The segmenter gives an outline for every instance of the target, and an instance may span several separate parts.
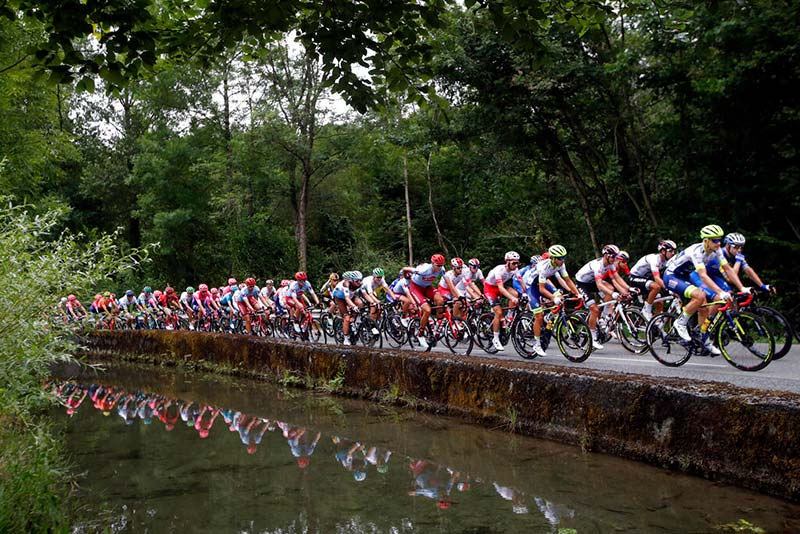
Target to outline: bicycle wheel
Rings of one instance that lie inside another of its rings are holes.
[[[616,333],[622,344],[625,349],[635,354],[642,354],[648,350],[646,334],[647,320],[637,308],[628,307],[616,323]]]
[[[450,322],[445,319],[444,332],[444,343],[453,354],[464,355],[469,355],[473,347],[473,336],[466,322],[462,319],[453,317]]]
[[[420,327],[420,318],[415,318],[410,321],[407,331],[408,343],[412,350],[419,351],[423,351],[427,352],[431,350],[433,339],[433,334],[431,329],[430,322],[426,325],[425,331],[425,337],[428,346],[426,350],[422,348],[417,337]]]
[[[333,327],[334,333],[333,337],[334,341],[338,344],[343,344],[344,340],[343,325],[343,319],[339,317],[335,317],[333,323]]]
[[[494,313],[484,313],[477,318],[476,330],[474,334],[474,340],[483,350],[489,354],[494,354],[498,352],[492,343],[493,335],[493,330],[492,325],[494,318]]]
[[[393,348],[400,348],[407,340],[408,332],[406,327],[402,323],[400,315],[393,314],[388,316],[384,319],[382,327],[385,333],[386,340],[388,345]]]
[[[334,322],[334,317],[330,312],[325,311],[320,314],[319,321],[325,332],[326,336],[331,338],[335,337]]]
[[[358,329],[358,333],[357,333],[359,342],[366,347],[380,347],[382,339],[376,322],[368,317],[363,319]]]
[[[662,313],[652,318],[648,323],[646,330],[647,345],[654,358],[665,366],[674,367],[680,366],[687,362],[692,354],[689,348],[692,343],[683,340],[673,328],[674,323],[677,319],[677,315],[670,313]]]
[[[591,333],[587,322],[577,315],[566,315],[562,318],[557,320],[554,333],[559,349],[568,360],[578,363],[584,361],[588,358],[592,351]]]
[[[717,339],[719,348],[727,362],[736,368],[745,371],[757,371],[764,368],[771,362],[775,349],[774,337],[765,321],[756,315],[746,311],[733,314],[724,319],[717,331]]]
[[[529,312],[525,312],[519,318],[512,328],[511,337],[513,347],[520,356],[525,359],[535,359],[537,356],[533,349],[535,341],[533,330],[533,326],[534,320],[533,315]]]
[[[326,334],[320,322],[316,319],[312,319],[308,325],[306,326],[307,330],[307,340],[314,343],[326,343]]]
[[[773,308],[760,306],[750,310],[759,316],[767,325],[774,338],[775,344],[775,352],[772,359],[777,360],[788,354],[793,343],[794,333],[792,326],[786,318],[779,312]]]

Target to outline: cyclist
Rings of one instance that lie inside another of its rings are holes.
[[[202,283],[198,286],[198,290],[194,294],[192,305],[193,309],[198,313],[198,320],[201,321],[206,313],[209,313],[214,310],[219,311],[219,308],[211,296],[211,294],[207,285]]]
[[[129,328],[132,324],[132,316],[143,310],[135,296],[133,291],[129,289],[119,301],[119,307],[121,311],[127,312],[126,322]]]
[[[357,312],[363,304],[358,294],[363,278],[362,272],[357,271],[348,271],[343,274],[342,279],[336,286],[333,292],[334,301],[343,319],[343,325],[342,329],[344,336],[344,345],[350,345],[349,333],[351,324],[354,318],[347,310]]]
[[[101,307],[103,299],[103,295],[101,293],[97,293],[94,297],[94,299],[90,306],[89,311],[94,314],[98,314],[102,311]]]
[[[274,285],[274,281],[271,279],[267,279],[261,289],[260,294],[260,299],[262,304],[265,308],[271,310],[275,308],[274,298],[276,291]]]
[[[536,262],[535,274],[536,280],[530,293],[531,299],[530,305],[533,310],[534,318],[534,342],[533,351],[540,356],[546,356],[545,352],[541,346],[540,338],[543,321],[543,310],[541,306],[541,298],[544,297],[552,301],[556,305],[561,304],[562,292],[555,288],[554,282],[556,278],[560,285],[575,295],[579,294],[578,289],[570,278],[565,265],[567,250],[561,244],[551,245],[546,253],[542,255],[542,260]]]
[[[447,302],[455,301],[453,307],[453,315],[459,318],[463,318],[463,313],[464,305],[462,301],[466,298],[467,294],[464,289],[464,281],[467,275],[464,271],[464,261],[459,257],[451,258],[451,262],[452,269],[446,272],[441,278],[438,285],[438,291],[442,296],[443,300]]]
[[[595,297],[598,293],[603,295],[603,301],[615,300],[628,294],[629,288],[618,273],[615,260],[620,251],[616,245],[606,245],[602,251],[602,256],[587,263],[576,273],[577,286],[582,290],[586,297],[586,304],[590,311],[589,320],[589,326],[592,336],[592,344],[594,349],[598,350],[604,347],[598,342],[597,325],[601,310],[595,301]]]
[[[421,311],[420,320],[420,328],[416,335],[421,348],[427,351],[428,345],[425,336],[425,331],[430,314],[432,309],[429,300],[433,302],[435,306],[441,306],[443,302],[443,298],[437,291],[434,285],[435,280],[444,273],[445,257],[439,253],[432,255],[430,263],[421,264],[417,266],[411,280],[409,287],[409,291]]]
[[[368,303],[372,305],[370,309],[370,315],[373,320],[377,322],[380,318],[380,297],[385,294],[388,298],[395,299],[398,297],[391,289],[385,280],[385,272],[381,267],[377,267],[372,271],[372,275],[364,278],[362,282],[361,291],[361,295]]]
[[[273,301],[275,305],[276,314],[280,316],[287,312],[286,297],[288,290],[291,281],[285,279],[281,281],[280,286],[276,291],[274,296]]]
[[[630,254],[624,250],[620,250],[615,259],[615,263],[617,271],[621,275],[629,276],[630,272],[629,259],[630,261]]]
[[[67,298],[67,302],[65,303],[65,307],[68,319],[73,320],[79,320],[84,318],[88,316],[86,310],[74,294],[70,294]]]
[[[194,315],[194,287],[190,286],[187,286],[186,290],[182,292],[178,301],[179,309],[183,311],[187,314],[189,321],[189,329],[194,331],[194,324],[195,320]]]
[[[665,285],[660,275],[667,262],[674,256],[677,246],[673,240],[663,240],[658,245],[656,253],[647,254],[638,260],[631,269],[629,279],[630,286],[640,289],[643,294],[647,294],[642,309],[642,315],[648,320],[653,317],[652,309],[653,303],[660,292],[665,290]],[[662,307],[659,302],[657,313],[661,312]]]
[[[711,291],[718,300],[728,300],[732,297],[729,292],[719,287],[706,270],[713,257],[717,260],[721,268],[731,282],[741,291],[746,291],[734,269],[730,266],[721,249],[724,232],[720,226],[713,224],[702,227],[700,233],[702,242],[691,245],[672,258],[667,264],[664,276],[664,282],[667,288],[677,294],[683,302],[689,301],[684,307],[682,314],[674,323],[675,330],[682,339],[690,341],[691,337],[688,331],[688,320],[697,311],[703,345],[713,355],[720,354],[719,350],[715,347],[707,333],[709,310],[702,305],[706,303],[707,291]],[[706,290],[694,284],[691,278],[693,272],[697,273],[698,279],[706,286]]]
[[[329,275],[329,277],[320,289],[318,293],[323,299],[324,302],[326,298],[329,301],[328,312],[332,314],[335,308],[335,302],[334,304],[332,293],[336,286],[339,282],[340,278],[338,273],[334,272]]]
[[[482,291],[477,285],[478,281],[483,285],[485,278],[480,268],[480,261],[476,258],[471,258],[467,263],[468,268],[463,283],[464,288],[471,298],[478,299],[482,297]]]
[[[410,321],[409,316],[411,309],[415,304],[409,290],[409,284],[414,272],[414,267],[407,266],[400,269],[398,278],[394,280],[390,286],[393,293],[401,303],[402,309],[401,322],[406,328]]]
[[[297,272],[295,275],[295,280],[291,282],[286,293],[285,301],[292,317],[295,321],[294,328],[296,332],[300,333],[300,324],[305,307],[311,305],[310,301],[306,293],[311,295],[316,305],[319,306],[319,300],[307,278],[306,272]]]
[[[739,275],[743,272],[764,292],[774,291],[773,287],[764,283],[752,267],[748,264],[742,251],[746,241],[744,236],[739,233],[730,233],[725,236],[722,249],[724,256],[735,272]],[[711,265],[709,265],[709,273],[720,278],[722,276],[716,261],[712,260]]]
[[[157,309],[158,305],[153,294],[152,288],[149,286],[145,286],[142,291],[139,295],[137,299],[140,306],[144,309]]]
[[[518,270],[520,255],[514,251],[507,251],[504,257],[505,263],[497,266],[491,270],[484,280],[484,293],[494,313],[494,319],[492,324],[493,332],[493,346],[499,351],[504,350],[499,335],[503,311],[500,301],[501,296],[507,298],[510,307],[517,307],[519,295],[512,285],[512,278],[518,279],[522,284],[523,291],[525,287]]]
[[[234,299],[240,313],[244,319],[247,333],[252,335],[251,315],[262,308],[259,299],[260,290],[256,285],[256,280],[249,276],[245,281],[245,287],[238,290],[234,295]]]

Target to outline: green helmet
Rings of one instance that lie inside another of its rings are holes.
[[[145,286],[143,290],[144,293],[150,293],[152,292],[152,288],[149,286]]]
[[[562,258],[567,255],[567,251],[565,247],[561,245],[554,245],[548,248],[548,252],[551,258]]]
[[[194,293],[194,291],[195,291],[193,287],[190,286],[186,288],[186,293]]]
[[[724,234],[723,229],[718,225],[713,224],[705,226],[701,229],[700,233],[700,237],[704,239],[709,238],[722,238]]]
[[[384,270],[382,268],[378,267],[376,267],[372,272],[373,276],[376,277],[383,277],[385,274]]]

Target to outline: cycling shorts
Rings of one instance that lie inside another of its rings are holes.
[[[654,279],[652,273],[648,273],[646,276],[642,277],[634,276],[630,276],[628,285],[640,289],[644,293],[649,292],[651,286]]]
[[[691,294],[697,287],[689,281],[676,276],[673,274],[664,273],[663,280],[668,290],[674,293],[685,303],[687,299],[691,298]]]
[[[541,311],[540,308],[541,295],[539,285],[538,283],[527,287],[527,294],[529,298],[531,308],[534,312]],[[549,293],[555,293],[556,289],[552,284],[548,283],[544,285]]]
[[[717,293],[707,286],[700,277],[697,271],[693,271],[689,277],[695,286],[700,287],[704,292],[708,300],[716,300]],[[709,272],[708,274],[717,286],[724,291],[730,291],[730,287],[726,281],[720,277],[714,276]]]
[[[424,304],[428,300],[433,300],[437,292],[436,288],[432,285],[428,286],[420,286],[412,281],[409,285],[409,290],[411,294],[415,297],[420,304]]]
[[[577,286],[585,295],[585,303],[587,307],[595,304],[596,298],[600,292],[595,280],[593,280],[590,282],[575,281]]]

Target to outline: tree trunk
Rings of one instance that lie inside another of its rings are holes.
[[[426,173],[428,189],[428,199],[430,211],[437,235],[437,241],[441,250],[443,250],[446,256],[449,256],[449,252],[446,245],[436,217],[432,197],[432,181],[430,171],[430,167],[433,149],[431,150],[428,156],[426,166]]]
[[[404,151],[403,158],[404,186],[405,194],[406,219],[408,248],[408,265],[414,265],[414,261],[412,241],[411,210],[409,196],[408,173],[407,155]]]

